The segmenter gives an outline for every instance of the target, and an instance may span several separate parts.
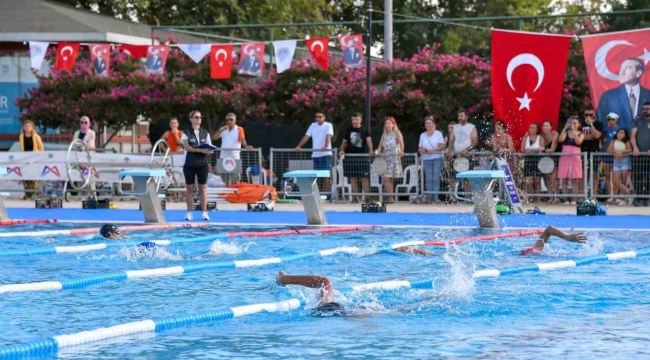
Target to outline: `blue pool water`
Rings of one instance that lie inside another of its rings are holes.
[[[627,259],[553,271],[529,273],[474,280],[470,275],[477,270],[583,258],[615,252],[649,248],[650,234],[643,232],[588,232],[589,244],[581,245],[554,239],[542,256],[518,256],[519,251],[535,242],[534,236],[468,243],[446,247],[426,247],[438,256],[424,257],[392,252],[373,253],[386,245],[411,240],[447,239],[490,233],[479,230],[391,229],[380,228],[348,233],[292,235],[274,238],[243,238],[169,246],[153,254],[138,254],[134,248],[117,248],[72,255],[0,258],[0,285],[37,281],[60,280],[115,271],[184,265],[198,262],[255,259],[289,255],[353,245],[363,249],[360,254],[340,254],[250,268],[213,270],[180,276],[108,282],[76,290],[44,292],[9,293],[0,295],[0,346],[31,341],[139,320],[207,311],[248,304],[279,301],[296,297],[307,301],[307,309],[317,303],[317,290],[275,285],[275,277],[280,269],[290,274],[316,274],[329,276],[337,290],[336,299],[350,310],[347,317],[315,318],[304,309],[280,313],[262,313],[199,326],[129,336],[63,349],[58,355],[76,359],[173,358],[301,358],[318,356],[328,358],[367,358],[498,357],[535,358],[558,356],[577,358],[609,357],[646,358],[650,352],[647,346],[650,329],[645,323],[650,313],[650,269],[647,258]],[[138,240],[189,238],[231,231],[257,231],[280,227],[211,227],[200,229],[177,229],[172,231],[132,232],[128,238]],[[1,238],[0,250],[33,249],[45,246],[78,245],[104,241],[91,235],[78,237],[34,238]],[[434,290],[352,291],[346,288],[359,284],[390,280],[414,280],[434,277]],[[49,230],[83,226],[94,227],[98,224],[44,225],[4,228],[0,231]]]

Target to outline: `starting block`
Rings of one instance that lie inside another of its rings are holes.
[[[456,175],[456,179],[467,179],[470,183],[472,191],[472,199],[465,198],[458,195],[458,190],[459,182],[457,182],[454,195],[457,199],[475,204],[474,210],[478,219],[480,228],[499,228],[496,210],[496,204],[492,194],[493,187],[498,181],[505,178],[505,173],[501,170],[488,170],[486,171],[465,171]]]
[[[166,223],[161,204],[156,187],[156,179],[166,176],[166,171],[162,169],[133,169],[131,170],[123,170],[119,172],[118,176],[121,181],[126,177],[132,177],[134,185],[134,191],[125,191],[121,189],[121,182],[120,189],[124,195],[130,195],[137,196],[139,200],[141,208],[144,214],[146,223]]]
[[[331,176],[329,170],[297,170],[289,172],[283,174],[285,178],[296,178],[298,185],[300,194],[307,218],[310,225],[328,225],[324,211],[324,202],[320,195],[317,182],[317,178],[328,178]]]

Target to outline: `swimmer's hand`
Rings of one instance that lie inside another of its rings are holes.
[[[279,271],[278,275],[276,277],[276,282],[278,285],[285,286],[285,285],[282,280],[282,279],[286,273],[282,271]]]
[[[586,243],[587,237],[581,232],[580,233],[570,234],[568,235],[563,239],[571,242],[582,243]]]

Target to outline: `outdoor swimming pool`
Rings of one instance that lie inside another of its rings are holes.
[[[129,335],[60,349],[57,355],[69,358],[240,358],[247,357],[300,358],[316,356],[328,358],[392,357],[429,358],[440,356],[538,358],[557,355],[575,358],[612,357],[647,357],[650,329],[644,324],[650,313],[650,267],[645,257],[599,262],[552,271],[526,272],[487,278],[471,278],[474,271],[568,260],[579,260],[609,253],[648,250],[650,232],[587,232],[589,243],[582,245],[554,239],[542,256],[519,256],[519,251],[535,242],[535,235],[487,241],[471,241],[444,247],[426,246],[438,256],[423,257],[388,251],[375,252],[392,244],[413,240],[443,240],[508,231],[373,228],[353,232],[324,234],[300,234],[272,237],[236,237],[211,241],[179,243],[157,248],[156,252],[138,252],[133,245],[81,253],[0,258],[0,285],[45,281],[58,281],[119,271],[281,257],[310,253],[314,256],[246,268],[214,268],[183,275],[107,281],[70,290],[5,293],[0,295],[0,346],[35,341],[135,321],[217,310],[241,305],[276,302],[298,297],[306,306],[285,312],[257,314],[170,330]],[[316,274],[330,277],[336,290],[336,300],[349,309],[346,317],[313,317],[308,310],[317,303],[317,290],[276,285],[275,278],[280,269],[290,274]],[[0,253],[9,250],[34,250],[46,247],[98,243],[105,241],[91,235],[76,236],[12,237],[0,240]],[[276,230],[280,227],[212,227],[128,233],[129,240],[190,239],[231,232]],[[382,281],[433,279],[433,289],[351,290],[351,286]],[[0,233],[71,228],[80,224],[41,224],[0,229]],[[359,251],[317,256],[319,250],[358,246]]]

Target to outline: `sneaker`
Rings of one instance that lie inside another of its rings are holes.
[[[186,220],[190,221],[194,219],[193,218],[192,212],[187,212],[185,219]]]
[[[202,218],[203,220],[207,220],[209,221],[210,219],[208,214],[205,210],[203,213],[202,211]]]
[[[622,199],[618,201],[618,205],[621,206],[626,206],[628,205],[626,201]]]
[[[578,203],[575,201],[571,201],[570,203],[571,205],[575,205]]]

